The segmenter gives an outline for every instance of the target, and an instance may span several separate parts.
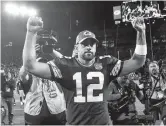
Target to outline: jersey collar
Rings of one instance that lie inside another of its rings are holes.
[[[88,67],[88,68],[93,66],[96,60],[94,60],[94,61],[91,65],[87,66],[83,64],[76,58],[75,59],[79,65],[80,65],[84,67]]]

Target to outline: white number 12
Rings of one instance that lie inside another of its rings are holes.
[[[101,90],[103,89],[104,81],[104,77],[103,73],[99,72],[89,72],[87,75],[87,79],[90,80],[94,78],[92,77],[98,77],[99,79],[99,83],[97,84],[91,84],[88,86],[87,87],[87,102],[98,102],[103,101],[103,93],[101,93],[97,96],[93,96],[93,90]],[[80,103],[86,102],[86,97],[82,95],[82,81],[81,72],[78,72],[73,75],[73,80],[76,80],[76,95],[78,95],[74,97],[74,102],[82,102]]]

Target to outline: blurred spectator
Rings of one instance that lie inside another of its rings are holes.
[[[3,82],[0,84],[2,85],[1,88],[2,92],[2,96],[7,105],[8,109],[8,116],[9,124],[13,124],[13,98],[15,81],[13,79],[10,72],[8,72],[6,76],[3,77]]]
[[[5,72],[3,69],[0,71],[1,75],[1,98],[0,96],[1,100],[1,124],[4,124],[5,126],[6,118],[7,106],[5,101],[4,100],[3,96],[4,92],[4,83],[6,83]],[[1,66],[1,68],[2,68],[2,67]]]
[[[25,96],[22,85],[23,85],[23,83],[20,79],[18,80],[16,86],[17,84],[17,91],[20,97],[21,106],[22,105],[24,105],[25,100],[24,102],[25,98]]]
[[[114,125],[136,125],[137,123],[135,119],[134,121],[134,118],[137,114],[137,112],[135,104],[135,95],[141,102],[143,99],[143,94],[139,89],[139,88],[136,83],[135,83],[131,80],[128,79],[128,76],[122,76],[124,77],[119,77],[115,80],[110,83],[109,88],[109,95],[108,102],[109,100],[108,109],[112,120]]]

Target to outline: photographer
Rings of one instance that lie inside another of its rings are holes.
[[[64,125],[66,122],[66,117],[65,113],[66,107],[64,96],[61,86],[57,83],[49,80],[44,79],[34,76],[27,72],[23,66],[22,66],[20,70],[20,77],[22,82],[22,86],[25,94],[26,96],[25,102],[24,109],[25,124],[32,125]],[[48,54],[55,58],[55,57],[58,58],[62,56],[63,55],[54,50],[52,43],[50,45],[50,38],[51,37],[47,36],[47,41],[45,41],[46,39],[41,38],[43,37],[38,38],[38,44],[36,44],[36,49],[37,57],[37,61],[45,63],[49,60],[42,58],[44,57],[38,57],[44,53]],[[48,42],[47,44],[44,42]]]
[[[61,88],[57,83],[47,80],[43,79],[33,76],[26,72],[24,68],[22,67],[20,71],[21,80],[23,83],[23,88],[25,92],[26,96],[25,103],[24,107],[25,123],[29,125],[64,125],[65,123],[65,102],[63,93]],[[40,62],[44,62],[44,59],[41,58],[37,61]],[[28,89],[25,87],[29,87]]]
[[[165,95],[166,97],[166,80],[165,76],[163,76],[161,72],[162,70],[162,69],[160,70],[158,63],[159,62],[154,61],[150,63],[148,67],[149,67],[150,84],[150,91],[148,92],[150,101],[150,105],[149,105],[151,109],[150,109],[152,114],[154,115],[154,119],[155,121],[159,119],[159,114],[161,115],[161,119],[163,122],[165,126],[166,124],[166,105],[165,103],[166,99]]]
[[[117,78],[117,80],[112,81],[109,86],[109,97],[108,102],[109,102],[108,106],[110,115],[114,125],[136,125],[137,123],[137,121],[135,119],[135,117],[137,114],[135,103],[135,95],[140,99],[138,100],[142,100],[143,96],[142,92],[140,92],[138,86],[132,81],[128,79],[128,76],[125,76]]]

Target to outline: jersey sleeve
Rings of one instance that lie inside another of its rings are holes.
[[[120,74],[123,67],[123,63],[124,65],[123,61],[120,60],[112,56],[108,55],[109,56],[105,56],[108,67],[109,65],[109,70],[111,78],[114,79],[120,75],[118,74]]]
[[[123,67],[123,62],[121,60],[117,60],[114,64],[113,62],[113,66],[110,70],[110,76],[116,77],[115,78],[119,76]]]
[[[51,75],[51,80],[54,81],[58,78],[58,79],[62,78],[61,69],[60,71],[60,66],[61,64],[59,59],[55,59],[53,60],[48,62],[48,64],[50,69]]]
[[[51,76],[51,80],[54,81],[58,82],[60,85],[68,89],[74,89],[74,86],[76,85],[73,84],[72,71],[73,70],[71,66],[73,65],[73,60],[67,57],[62,56],[64,57],[63,58],[55,59],[51,61],[48,62],[49,68],[50,66]]]

